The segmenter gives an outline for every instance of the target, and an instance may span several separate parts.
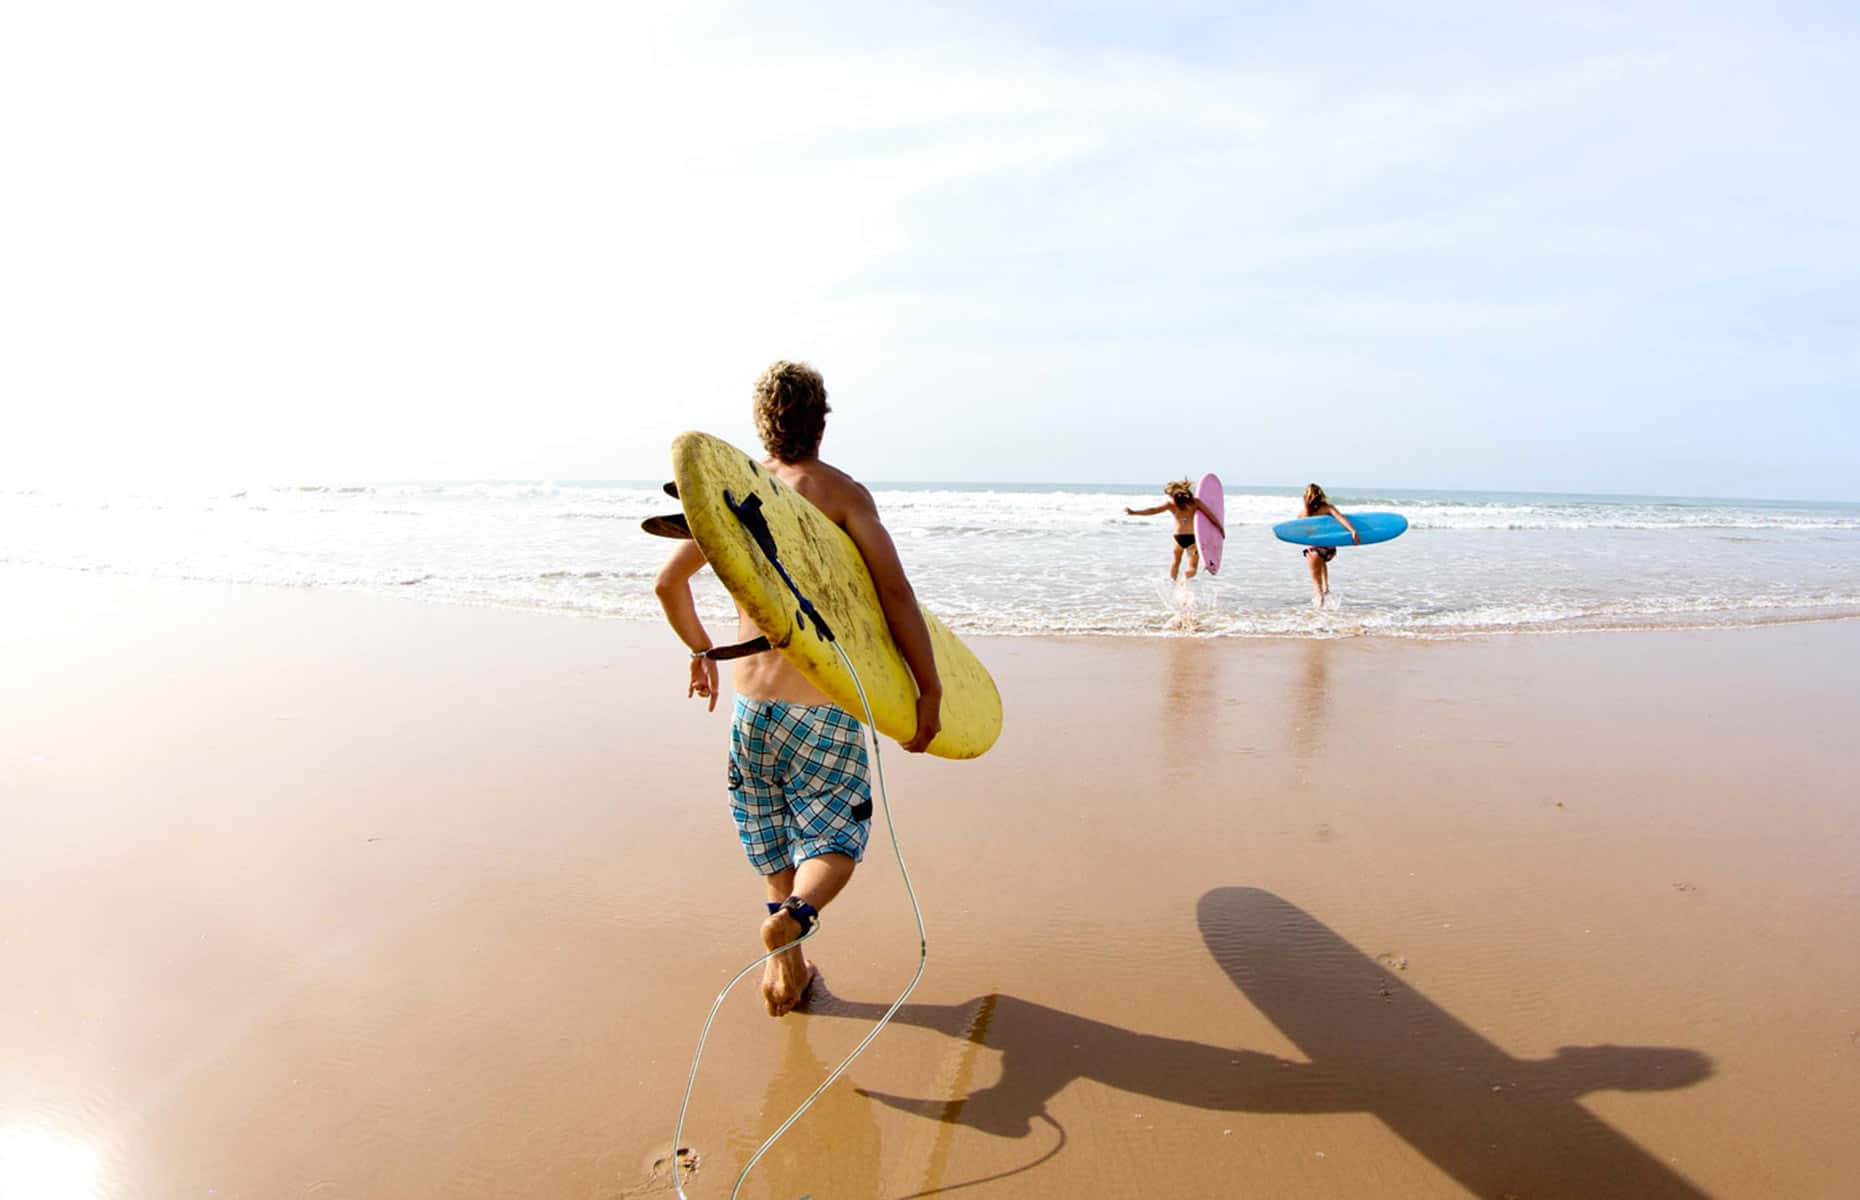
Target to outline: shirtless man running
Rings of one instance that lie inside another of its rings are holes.
[[[765,882],[767,913],[759,934],[766,950],[791,947],[768,963],[761,989],[770,1016],[782,1016],[800,1004],[813,978],[813,968],[793,943],[812,927],[817,915],[846,887],[867,845],[873,804],[861,722],[832,703],[777,651],[768,650],[736,660],[733,672],[735,699],[729,766],[731,809],[746,855]],[[866,488],[817,456],[829,407],[821,375],[805,363],[777,361],[762,374],[754,388],[755,423],[769,456],[763,466],[846,531],[865,560],[894,640],[919,689],[916,732],[902,747],[913,754],[924,751],[940,729],[941,688],[928,630],[892,541]],[[714,712],[719,691],[713,642],[696,613],[689,580],[706,563],[695,542],[683,542],[657,575],[656,592],[670,624],[692,653],[687,695],[705,699]],[[738,641],[750,640],[762,632],[739,610]]]

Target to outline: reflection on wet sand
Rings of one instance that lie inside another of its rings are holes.
[[[1330,704],[1328,676],[1333,643],[1330,639],[1313,639],[1304,642],[1302,670],[1291,711],[1293,721],[1289,742],[1302,771],[1322,751]]]
[[[1081,1079],[1164,1101],[1212,1110],[1266,1113],[1371,1112],[1447,1174],[1476,1195],[1695,1198],[1705,1194],[1576,1102],[1597,1090],[1667,1090],[1696,1084],[1712,1072],[1708,1057],[1691,1049],[1606,1045],[1564,1047],[1547,1060],[1517,1060],[1441,1009],[1310,915],[1271,894],[1251,888],[1221,888],[1202,897],[1197,916],[1205,945],[1242,993],[1299,1046],[1307,1061],[1146,1034],[1008,996],[994,995],[955,1005],[906,1005],[895,1019],[957,1037],[972,1037],[981,1013],[988,1013],[983,1039],[1001,1054],[1002,1079],[992,1087],[936,1100],[864,1093],[894,1108],[1004,1137],[1026,1137],[1060,1090]],[[815,1013],[873,1020],[885,1006],[818,995]]]
[[[1166,757],[1171,766],[1192,767],[1194,756],[1209,750],[1217,723],[1218,674],[1221,658],[1204,639],[1181,638],[1171,640],[1165,666],[1164,702],[1159,711]]]
[[[748,1194],[776,1197],[870,1197],[880,1195],[879,1170],[883,1161],[878,1130],[871,1108],[841,1079],[819,1097],[804,1119],[783,1136],[755,1166]],[[722,1171],[703,1163],[699,1168],[709,1177],[706,1194],[728,1194],[715,1190],[733,1182],[768,1135],[799,1107],[832,1068],[811,1048],[807,1021],[783,1021],[783,1058],[766,1085],[756,1128],[733,1133],[729,1140],[729,1180],[721,1180]],[[830,1144],[821,1143],[829,1130]]]

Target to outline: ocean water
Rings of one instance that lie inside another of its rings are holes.
[[[1295,489],[1235,486],[1227,494],[1229,536],[1220,577],[1172,585],[1166,578],[1172,527],[1167,517],[1129,518],[1122,509],[1160,501],[1156,489],[1107,485],[910,485],[872,488],[921,598],[958,631],[985,634],[1444,638],[1503,632],[1735,626],[1860,617],[1860,505],[1618,496],[1333,490],[1343,510],[1395,510],[1409,516],[1411,531],[1389,544],[1342,550],[1332,566],[1333,608],[1314,610],[1300,552],[1272,538],[1269,525],[1297,514]],[[671,544],[640,532],[640,519],[677,508],[653,483],[553,482],[281,487],[231,492],[0,491],[0,562],[145,576],[364,590],[423,600],[563,611],[626,620],[659,620],[651,579]],[[706,573],[697,589],[706,619],[728,619],[728,597]]]

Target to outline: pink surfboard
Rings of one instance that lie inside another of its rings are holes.
[[[1210,575],[1217,574],[1220,566],[1224,536],[1208,519],[1206,515],[1197,510],[1194,521],[1197,546],[1200,550],[1203,567]],[[1218,475],[1209,473],[1202,478],[1197,489],[1197,498],[1224,522],[1224,491]]]

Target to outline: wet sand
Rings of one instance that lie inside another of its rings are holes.
[[[762,1163],[745,1195],[782,1198],[957,1196],[1849,1197],[1860,1166],[1860,775],[1845,757],[1860,711],[1860,622],[1735,631],[1519,637],[1465,643],[982,640],[1009,708],[1001,746],[975,764],[885,756],[901,837],[930,925],[930,970],[899,1021]],[[356,596],[5,570],[0,581],[0,1169],[50,1181],[35,1194],[125,1197],[621,1197],[653,1193],[699,1024],[717,987],[756,951],[760,888],[741,861],[723,804],[725,716],[683,701],[683,651],[658,628]],[[738,1165],[864,1031],[910,976],[917,947],[888,844],[876,830],[870,859],[814,943],[825,981],[808,1012],[772,1022],[748,986],[720,1017],[685,1138],[699,1158],[693,1196],[727,1196]],[[91,1163],[95,1187],[57,1192]]]

